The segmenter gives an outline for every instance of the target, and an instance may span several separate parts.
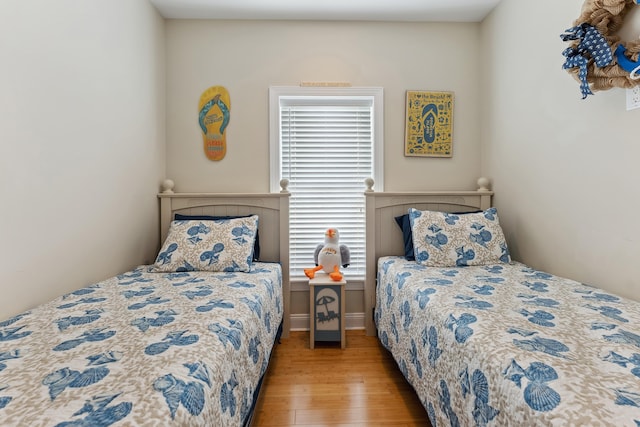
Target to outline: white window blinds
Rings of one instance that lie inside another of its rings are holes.
[[[375,141],[374,110],[374,97],[360,96],[303,96],[299,97],[279,97],[279,161],[280,177],[289,179],[290,203],[290,274],[292,279],[304,277],[303,269],[314,266],[314,252],[318,244],[323,243],[325,230],[329,227],[338,228],[340,235],[340,243],[349,246],[352,262],[343,272],[348,279],[362,278],[365,271],[365,218],[364,179],[374,176]]]

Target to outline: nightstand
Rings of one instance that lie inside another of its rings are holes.
[[[346,347],[345,324],[345,294],[346,280],[334,281],[325,272],[317,272],[314,278],[309,280],[310,308],[310,349],[314,348],[315,341],[340,341],[342,350]]]

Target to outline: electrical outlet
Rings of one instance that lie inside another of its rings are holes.
[[[630,89],[626,89],[626,101],[627,111],[635,109],[640,108],[640,86],[636,86]]]

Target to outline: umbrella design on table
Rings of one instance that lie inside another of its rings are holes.
[[[326,314],[321,312],[317,312],[317,317],[320,322],[330,321],[335,318],[339,317],[335,311],[329,309],[329,304],[335,302],[336,298],[332,296],[328,295],[324,295],[316,300],[316,306],[320,306],[324,305]]]

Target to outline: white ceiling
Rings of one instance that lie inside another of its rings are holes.
[[[317,1],[307,0],[149,0],[166,19],[238,19],[281,20],[322,20],[355,21],[395,21],[418,22],[480,22],[501,0],[321,0]]]

